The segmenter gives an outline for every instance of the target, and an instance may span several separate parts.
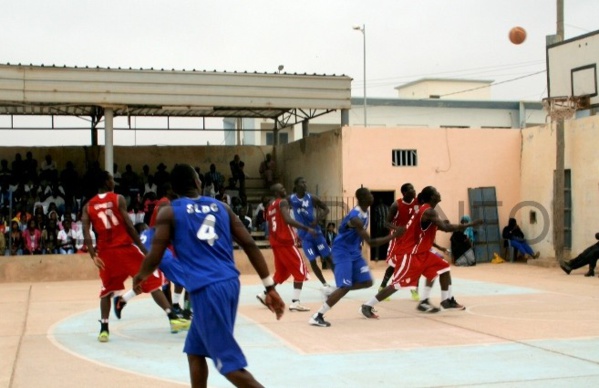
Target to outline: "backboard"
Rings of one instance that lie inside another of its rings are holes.
[[[597,68],[599,64],[599,30],[556,43],[547,45],[547,65],[548,95],[549,99],[561,97],[579,97],[586,96],[590,99],[588,107],[594,108],[599,107]]]

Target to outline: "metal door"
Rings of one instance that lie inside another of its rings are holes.
[[[495,253],[501,254],[501,247],[502,241],[499,226],[498,207],[495,187],[482,187],[480,188],[469,188],[468,191],[472,220],[479,219],[484,219],[484,224],[474,228],[475,241],[474,250],[477,262],[490,262]]]

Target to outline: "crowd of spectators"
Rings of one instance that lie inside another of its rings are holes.
[[[0,255],[70,254],[84,251],[81,215],[82,206],[96,194],[96,183],[102,170],[98,162],[92,162],[81,176],[72,161],[66,162],[65,168],[60,170],[51,155],[47,155],[40,165],[31,152],[27,152],[24,160],[18,152],[11,164],[7,159],[0,160]],[[156,204],[163,195],[162,188],[171,179],[165,163],[159,163],[153,173],[149,165],[144,165],[139,175],[128,163],[122,173],[116,163],[113,169],[115,191],[125,197],[131,219],[134,224],[141,222],[149,223],[149,219]],[[250,231],[263,229],[264,218],[262,212],[254,212],[246,198],[244,164],[236,154],[230,164],[231,176],[225,185],[225,176],[218,171],[215,164],[211,164],[207,172],[203,174],[198,166],[196,170],[202,182],[202,194],[227,202]]]

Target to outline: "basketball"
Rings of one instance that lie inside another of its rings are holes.
[[[523,28],[518,26],[512,28],[509,33],[509,38],[512,43],[518,45],[524,42],[526,38],[526,30]]]

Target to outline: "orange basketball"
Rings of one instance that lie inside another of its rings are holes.
[[[513,27],[509,32],[509,38],[512,43],[518,45],[524,42],[527,36],[526,31],[524,28],[517,26],[518,27]]]

